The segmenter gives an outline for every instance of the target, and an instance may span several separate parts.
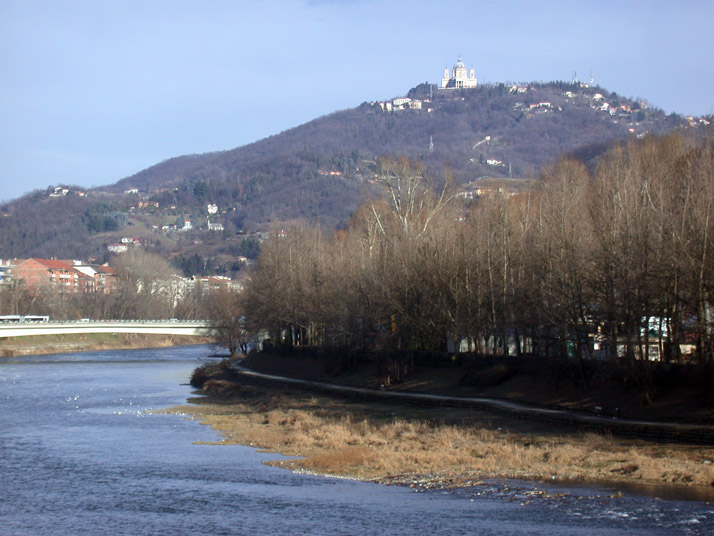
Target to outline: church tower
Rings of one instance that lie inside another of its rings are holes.
[[[447,87],[450,78],[448,66],[449,65],[445,66],[444,71],[443,77],[441,83],[441,88],[443,88]]]

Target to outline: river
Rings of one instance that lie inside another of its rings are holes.
[[[187,383],[193,369],[208,358],[210,347],[197,346],[144,350],[96,352],[3,359],[0,363],[0,474],[3,489],[0,504],[0,535],[217,535],[308,534],[313,535],[394,534],[504,535],[508,534],[597,535],[714,534],[714,508],[704,501],[666,500],[630,493],[614,499],[608,489],[541,486],[532,483],[496,482],[475,488],[417,493],[410,489],[291,473],[261,463],[277,455],[260,453],[249,447],[195,444],[219,439],[215,432],[191,419],[156,411],[186,402],[192,391]],[[548,491],[550,498],[535,498],[535,489]]]

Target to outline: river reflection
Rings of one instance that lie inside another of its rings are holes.
[[[215,432],[195,421],[154,411],[185,402],[192,392],[187,382],[193,368],[211,353],[210,347],[180,347],[167,349],[100,352],[4,360],[0,362],[0,465],[3,482],[3,499],[0,503],[0,535],[82,535],[285,534],[546,534],[714,534],[714,512],[705,502],[662,500],[632,494],[613,499],[600,489],[558,488],[532,493],[544,487],[525,483],[490,483],[474,488],[416,493],[409,489],[295,474],[261,464],[276,457],[243,446],[193,444],[217,439]]]

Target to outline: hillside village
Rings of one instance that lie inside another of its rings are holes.
[[[597,112],[596,118],[626,128],[626,133],[641,139],[655,130],[652,119],[657,110],[651,111],[647,101],[627,99],[596,86],[591,76],[589,83],[580,82],[574,73],[572,83],[555,91],[549,91],[547,100],[542,99],[545,84],[504,83],[492,87],[516,99],[510,99],[511,112],[520,119],[533,120],[540,116],[557,114],[569,111],[588,109]],[[451,70],[446,68],[440,86],[423,84],[409,93],[413,96],[402,96],[387,100],[368,103],[386,114],[410,111],[430,114],[436,112],[440,106],[454,100],[467,101],[469,90],[476,90],[478,86],[474,68],[470,69],[468,74],[460,57]],[[491,172],[502,175],[505,170],[496,168],[508,168],[507,177],[513,177],[509,164],[494,156],[490,149],[499,147],[499,139],[488,132],[481,140],[475,140],[472,148],[477,154],[468,160],[492,167]],[[707,127],[714,118],[687,116],[683,119],[688,127]],[[430,138],[429,151],[434,151],[434,140]],[[558,85],[551,85],[554,90]]]

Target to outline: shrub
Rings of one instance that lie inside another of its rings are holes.
[[[190,381],[190,386],[197,388],[202,388],[205,383],[211,378],[211,370],[209,370],[215,366],[213,365],[205,365],[195,369],[192,374]]]

